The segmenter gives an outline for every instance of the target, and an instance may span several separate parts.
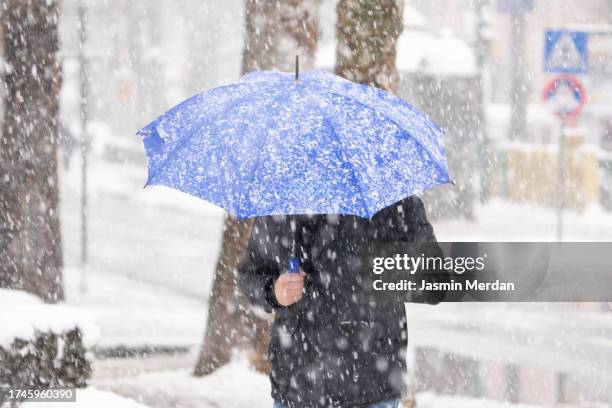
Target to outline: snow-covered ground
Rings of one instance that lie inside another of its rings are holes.
[[[107,391],[99,390],[93,387],[76,390],[76,402],[27,402],[21,405],[22,408],[106,408],[110,407],[117,408],[146,408],[148,407],[132,400]]]
[[[204,300],[169,289],[163,285],[158,285],[131,278],[130,276],[113,273],[88,272],[87,280],[88,288],[84,294],[80,291],[81,269],[68,268],[64,270],[68,302],[72,305],[91,312],[96,316],[101,328],[101,335],[97,343],[98,348],[107,348],[115,346],[138,347],[144,346],[159,347],[195,346],[201,341],[204,330],[206,306]]]
[[[501,242],[515,241],[520,242],[545,242],[556,241],[556,213],[554,209],[526,203],[514,203],[497,199],[476,208],[476,220],[470,221],[463,219],[448,219],[436,220],[432,222],[438,240],[446,242],[462,242],[466,241]],[[568,242],[607,242],[612,241],[612,213],[604,211],[599,205],[594,205],[581,212],[571,209],[563,210],[563,241]]]
[[[77,171],[62,172],[62,213],[66,268],[65,277],[68,304],[78,306],[96,315],[101,328],[99,347],[107,349],[117,346],[161,346],[190,348],[191,353],[171,356],[154,355],[144,358],[98,360],[95,364],[93,384],[100,389],[112,391],[155,407],[247,407],[270,406],[269,387],[266,377],[253,372],[241,360],[206,378],[197,379],[190,376],[205,326],[207,298],[210,290],[222,230],[223,212],[194,198],[162,187],[142,188],[145,178],[145,164],[131,165],[97,160],[92,161],[90,178],[89,255],[86,268],[80,262],[79,175]],[[409,305],[411,347],[434,346],[446,351],[480,359],[502,360],[520,364],[549,367],[574,373],[581,378],[588,377],[597,388],[612,386],[606,375],[612,363],[612,316],[608,314],[549,304],[447,304],[434,306]],[[494,201],[477,208],[476,220],[434,220],[433,225],[439,240],[542,241],[555,239],[555,214],[553,209]],[[612,214],[592,208],[583,213],[566,211],[564,229],[568,240],[593,241],[612,240]],[[490,407],[494,402],[424,395],[419,395],[420,407]]]
[[[221,368],[212,375],[200,378],[191,375],[192,369],[191,363],[195,360],[195,355],[191,354],[186,357],[176,357],[173,362],[176,367],[170,368],[143,366],[141,362],[136,362],[137,372],[129,372],[122,376],[118,375],[116,367],[106,372],[102,372],[94,381],[97,387],[111,390],[116,393],[138,400],[152,407],[157,408],[173,407],[177,408],[224,407],[240,408],[267,407],[272,405],[272,400],[270,396],[270,385],[267,376],[253,371],[242,359]],[[114,365],[121,365],[121,361]]]
[[[17,338],[24,340],[34,340],[38,333],[54,333],[59,334],[71,331],[76,328],[81,328],[83,343],[88,347],[92,347],[99,338],[99,328],[96,321],[95,314],[84,309],[61,304],[53,305],[45,304],[36,296],[20,291],[0,289],[0,346],[8,350],[13,342]]]
[[[104,333],[99,343],[106,346],[115,344],[132,345],[196,345],[201,338],[205,322],[207,297],[209,293],[222,230],[223,212],[200,200],[164,187],[141,188],[147,173],[144,165],[128,165],[97,160],[91,166],[88,220],[88,262],[85,268],[80,263],[79,171],[63,172],[62,214],[66,269],[65,278],[69,302],[96,311]],[[476,220],[433,220],[438,241],[539,241],[552,240],[555,234],[555,214],[553,210],[526,204],[515,204],[497,200],[478,208]],[[612,214],[591,207],[586,212],[566,211],[564,229],[569,241],[612,241]]]
[[[243,359],[239,359],[223,367],[210,376],[201,378],[193,377],[189,369],[145,370],[120,377],[110,377],[111,373],[104,377],[96,380],[96,387],[109,389],[116,393],[141,402],[153,408],[182,408],[223,407],[240,408],[269,407],[273,405],[270,395],[270,385],[267,377],[250,369]],[[537,408],[533,405],[511,404],[491,400],[452,396],[442,396],[427,392],[417,394],[417,403],[419,408]]]
[[[77,328],[81,331],[83,343],[86,347],[91,348],[96,344],[100,333],[95,317],[95,313],[82,307],[69,306],[64,304],[45,304],[38,297],[21,291],[0,289],[0,346],[5,350],[11,350],[13,343],[16,339],[34,341],[40,333],[53,333],[58,335],[68,332]],[[119,408],[144,408],[146,407],[133,401],[107,391],[100,391],[92,387],[75,390],[76,396],[76,402],[31,402],[22,404],[23,407],[57,407],[92,408],[113,406]],[[31,353],[30,346],[22,347],[14,352]],[[63,351],[60,347],[57,359],[61,358]]]
[[[443,395],[437,395],[433,393],[426,392],[417,394],[417,407],[420,408],[505,408],[535,408],[535,405],[516,404],[512,404],[504,402],[495,401],[488,399],[478,399],[463,397]]]
[[[88,259],[86,266],[81,263],[80,241],[81,237],[79,186],[80,177],[74,165],[71,172],[62,172],[62,228],[64,244],[65,282],[68,302],[93,311],[98,317],[102,331],[99,346],[106,347],[117,345],[132,346],[193,346],[200,342],[204,329],[207,295],[210,290],[212,272],[215,265],[224,214],[220,210],[185,194],[161,187],[142,189],[147,172],[145,166],[124,165],[99,160],[92,163],[89,190],[89,206],[87,214]]]
[[[595,304],[585,304],[581,309],[569,303],[444,303],[435,306],[412,304],[407,305],[409,328],[409,354],[413,359],[416,348],[430,348],[483,362],[500,362],[547,374],[564,373],[577,382],[585,384],[588,390],[612,402],[612,378],[608,375],[612,364],[612,315],[601,311]]]

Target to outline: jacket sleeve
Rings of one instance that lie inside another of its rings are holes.
[[[271,312],[275,308],[280,307],[280,305],[276,300],[274,293],[274,283],[279,275],[279,271],[275,262],[265,256],[264,245],[266,244],[263,232],[265,229],[265,223],[259,219],[254,222],[246,253],[242,261],[238,267],[238,282],[242,291],[252,304],[264,308],[267,312]]]
[[[428,220],[422,200],[416,196],[411,196],[408,201],[404,211],[405,221],[410,227],[411,236],[415,242],[424,243],[420,248],[424,255],[430,257],[443,257],[444,255],[442,250],[438,244],[432,226]],[[445,289],[444,290],[428,291],[424,293],[420,292],[415,293],[411,300],[413,302],[433,304],[437,304],[444,300],[447,294]],[[422,279],[428,282],[433,283],[450,282],[450,276],[447,270],[436,270],[429,273],[423,274]]]
[[[426,213],[422,200],[418,197],[413,195],[407,199],[407,205],[404,206],[405,223],[411,227],[409,229],[412,236],[414,242],[437,242],[433,228],[428,219]]]

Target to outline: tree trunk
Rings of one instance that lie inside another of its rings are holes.
[[[395,63],[397,40],[403,28],[402,20],[403,0],[340,0],[337,7],[337,25],[336,29],[337,40],[336,63],[335,71],[337,75],[341,76],[353,81],[378,87],[386,90],[395,91],[398,83],[398,75]]]
[[[0,286],[29,291],[42,297],[45,301],[54,302],[63,299],[62,278],[62,251],[58,207],[58,190],[57,157],[59,114],[59,93],[61,81],[60,63],[57,58],[59,5],[57,1],[35,0],[8,0],[3,3],[2,18],[2,27],[4,34],[4,59],[9,67],[5,76],[5,111],[0,150]]]
[[[396,93],[399,77],[395,64],[396,56],[396,43],[403,29],[402,19],[404,4],[403,0],[339,0],[337,8],[337,25],[336,29],[337,43],[335,73],[339,75],[353,81],[378,87]],[[413,387],[409,387],[402,405],[407,408],[412,408],[416,406]]]
[[[269,340],[269,319],[263,318],[248,303],[237,286],[236,275],[236,268],[243,256],[250,236],[252,221],[239,221],[232,217],[226,218],[221,252],[216,269],[209,305],[207,326],[202,348],[194,373],[199,376],[208,374],[230,361],[233,350],[240,348],[249,350],[251,363],[258,371],[269,372],[270,366],[266,356]],[[255,70],[293,70],[295,55],[300,55],[303,69],[311,69],[314,65],[319,0],[298,0],[270,1],[246,0],[245,9],[245,44],[243,54],[242,69],[243,73]]]

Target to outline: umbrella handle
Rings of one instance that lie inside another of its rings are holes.
[[[288,272],[291,273],[299,273],[300,269],[300,263],[299,258],[293,256],[289,258],[288,267]]]

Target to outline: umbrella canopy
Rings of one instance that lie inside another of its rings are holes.
[[[238,82],[206,91],[196,95],[173,108],[149,124],[139,132],[143,139],[148,159],[148,185],[164,185],[190,194],[220,206],[238,218],[280,214],[312,214],[335,213],[370,217],[383,208],[410,195],[439,184],[450,182],[441,129],[425,115],[401,99],[385,91],[349,81],[324,71],[311,71],[301,74],[298,80],[290,73],[261,71],[245,75]]]

